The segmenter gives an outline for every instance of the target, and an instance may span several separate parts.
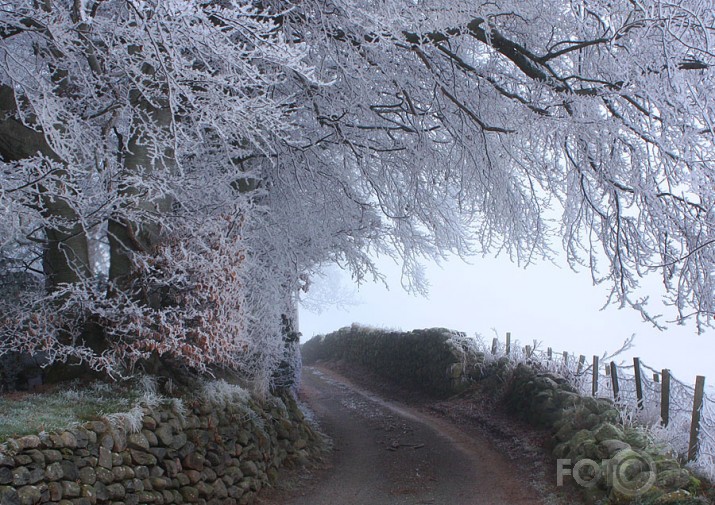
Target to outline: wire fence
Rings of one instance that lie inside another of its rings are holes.
[[[633,363],[616,362],[617,356],[632,346],[628,340],[621,349],[609,355],[588,357],[541,347],[540,342],[534,341],[529,345],[522,345],[507,333],[504,341],[494,337],[491,343],[478,336],[468,343],[462,340],[459,345],[474,346],[475,351],[483,353],[487,360],[497,360],[506,356],[512,364],[527,363],[563,376],[582,394],[613,399],[620,410],[625,425],[644,427],[654,443],[677,455],[682,462],[711,480],[715,480],[715,398],[704,391],[705,378],[699,376],[694,386],[676,378],[668,369],[655,369],[638,358],[634,358]]]

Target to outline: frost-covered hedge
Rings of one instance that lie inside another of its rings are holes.
[[[466,373],[465,362],[474,363],[478,358],[466,359],[457,343],[465,336],[461,333],[441,328],[426,329],[402,332],[374,329],[354,324],[324,336],[317,336],[302,345],[303,363],[310,364],[320,360],[329,361],[342,361],[359,365],[367,368],[373,372],[402,386],[438,396],[446,396],[464,389]]]

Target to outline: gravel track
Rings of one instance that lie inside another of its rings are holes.
[[[486,440],[473,433],[468,434],[444,419],[393,401],[386,400],[355,385],[331,370],[306,367],[303,372],[302,398],[313,411],[322,430],[331,437],[333,445],[329,468],[303,479],[302,483],[269,491],[261,496],[259,504],[268,505],[544,505],[515,466]]]

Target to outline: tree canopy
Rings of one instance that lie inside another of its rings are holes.
[[[715,14],[707,1],[533,0],[518,2],[309,0],[250,2],[230,0],[21,0],[0,3],[0,252],[5,270],[34,272],[45,281],[45,290],[26,290],[1,308],[0,354],[12,350],[44,353],[52,360],[80,360],[99,370],[121,375],[152,355],[168,357],[193,368],[228,365],[265,386],[285,355],[284,322],[293,309],[296,291],[307,286],[311,273],[331,260],[351,270],[356,278],[377,274],[370,255],[384,252],[402,257],[406,276],[420,289],[419,260],[446,255],[503,252],[522,263],[549,256],[560,241],[572,266],[587,266],[597,281],[611,284],[613,300],[649,315],[644,300],[634,294],[643,275],[659,274],[677,319],[695,318],[700,328],[713,322],[715,126],[713,29]]]

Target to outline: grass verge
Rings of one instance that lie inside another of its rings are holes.
[[[141,388],[97,382],[86,385],[75,383],[65,384],[54,390],[35,394],[12,394],[0,396],[0,444],[10,438],[47,431],[65,429],[85,421],[98,419],[107,415],[131,410],[146,393]]]

